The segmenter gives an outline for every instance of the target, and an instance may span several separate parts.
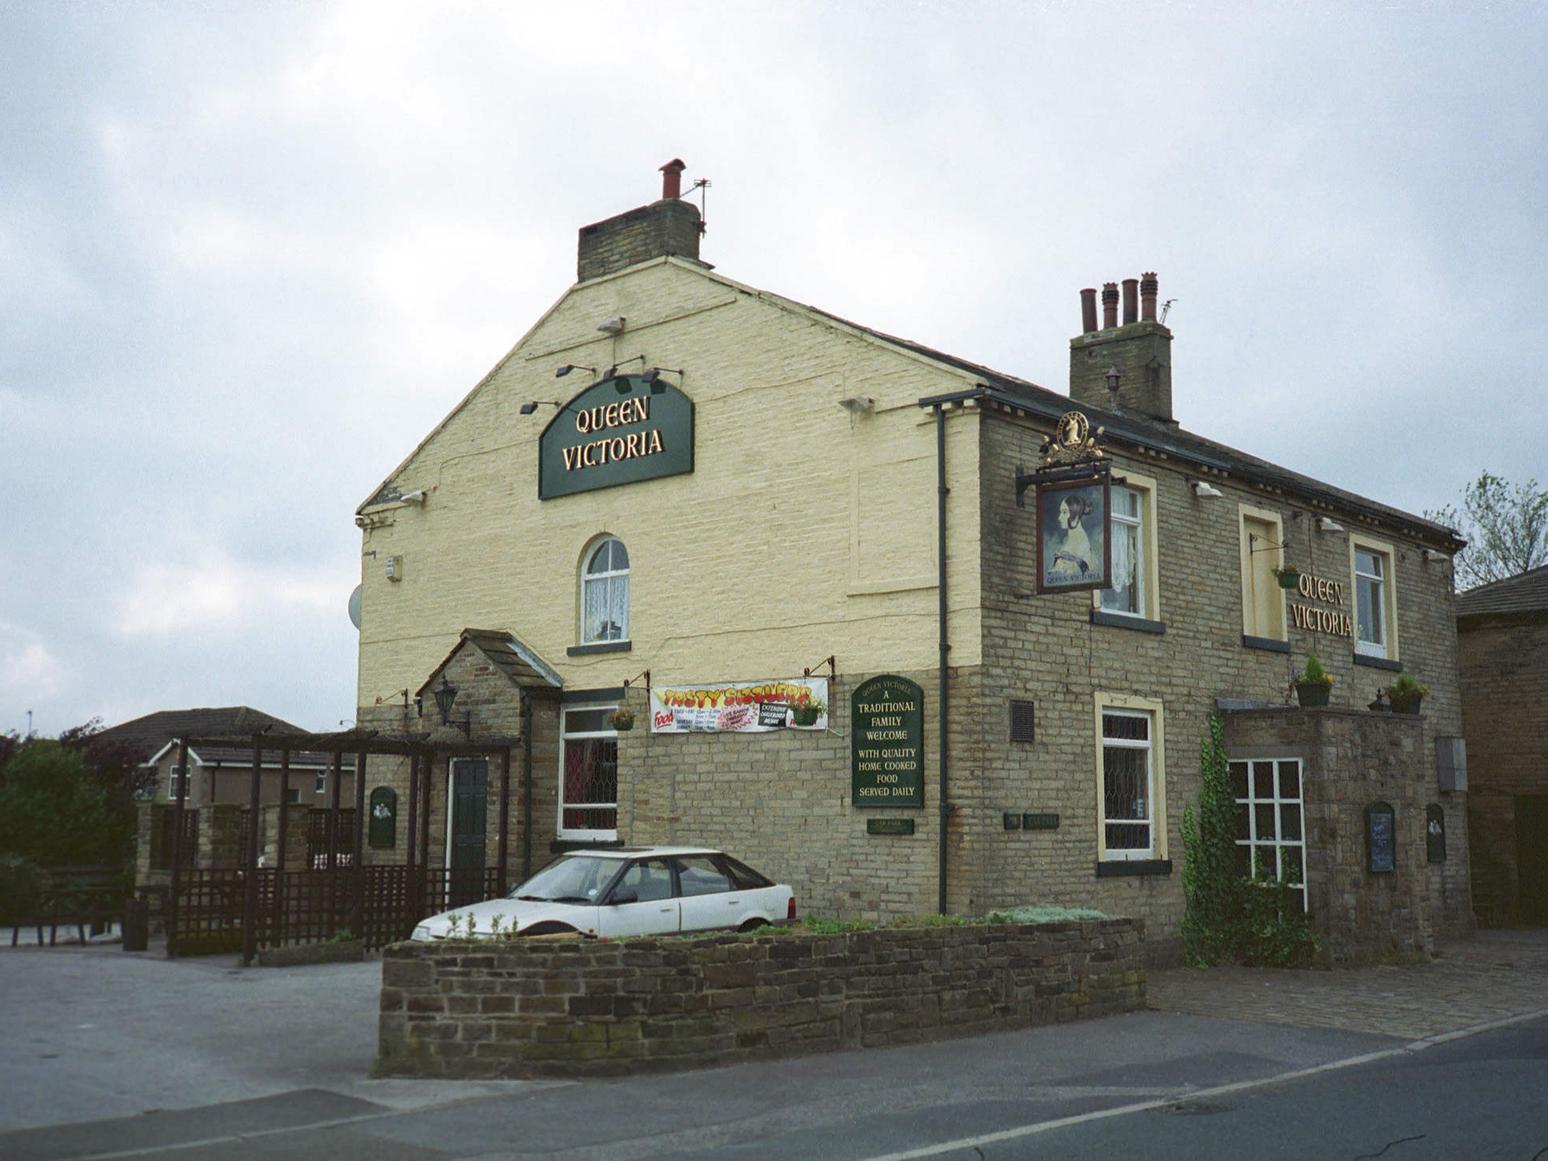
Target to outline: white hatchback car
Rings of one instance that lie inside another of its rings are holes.
[[[589,937],[606,938],[791,924],[797,916],[792,887],[775,883],[725,853],[702,848],[658,847],[580,851],[564,855],[512,890],[508,896],[460,907],[423,920],[413,931],[414,941],[440,940],[452,935],[488,938],[501,936],[575,933]]]

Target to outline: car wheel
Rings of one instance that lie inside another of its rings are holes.
[[[543,922],[521,930],[520,935],[524,937],[531,936],[554,935],[580,935],[579,931],[573,927],[562,923],[554,922]]]
[[[750,932],[768,926],[767,921],[758,918],[748,920],[741,924],[738,930],[742,932]]]

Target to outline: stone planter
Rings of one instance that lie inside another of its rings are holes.
[[[1319,707],[1324,707],[1329,704],[1331,689],[1331,683],[1312,680],[1311,682],[1296,682],[1295,687],[1298,703],[1302,708]]]
[[[1420,713],[1424,695],[1419,694],[1404,696],[1395,694],[1391,698],[1391,712],[1398,714],[1418,715]]]

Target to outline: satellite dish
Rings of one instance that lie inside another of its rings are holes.
[[[363,586],[357,584],[348,600],[348,615],[357,632],[361,627],[362,593]]]

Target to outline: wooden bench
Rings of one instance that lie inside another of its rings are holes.
[[[30,916],[12,919],[11,947],[17,946],[20,930],[30,928],[36,930],[38,945],[43,945],[43,929],[49,929],[48,946],[56,946],[58,929],[75,927],[82,943],[86,944],[88,925],[93,934],[99,933],[116,921],[122,924],[127,881],[124,868],[109,866],[59,866],[45,869],[45,883],[39,904]]]

